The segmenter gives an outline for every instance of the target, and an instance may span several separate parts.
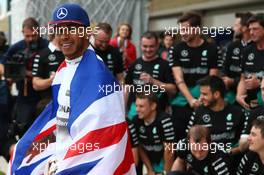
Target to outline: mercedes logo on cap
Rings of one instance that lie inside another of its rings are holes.
[[[67,9],[63,7],[62,7],[58,9],[57,14],[57,18],[62,19],[66,17],[68,13]]]

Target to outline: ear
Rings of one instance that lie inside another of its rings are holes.
[[[156,110],[157,108],[157,103],[153,102],[151,104],[150,102],[150,107],[152,111]]]
[[[222,97],[221,96],[219,91],[217,91],[213,93],[213,96],[218,99],[218,98]]]

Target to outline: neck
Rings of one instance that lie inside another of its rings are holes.
[[[144,119],[144,122],[149,125],[149,124],[153,123],[156,118],[156,115],[157,113],[155,109],[149,116]]]
[[[223,110],[225,106],[225,102],[224,99],[220,98],[222,99],[219,99],[213,107],[210,107],[211,110],[217,112]]]
[[[204,42],[204,38],[203,40],[198,34],[195,38],[192,38],[194,39],[188,42],[187,43],[188,46],[193,47],[197,47],[201,46]]]
[[[248,43],[250,40],[250,34],[248,33],[243,33],[242,39],[241,40],[246,43]]]
[[[256,43],[258,51],[259,50],[264,50],[264,39],[261,39],[260,41]]]
[[[157,55],[156,55],[151,58],[147,58],[143,55],[142,57],[143,61],[149,62],[155,60],[157,57]]]

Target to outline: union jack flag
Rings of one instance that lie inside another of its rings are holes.
[[[65,72],[68,68],[65,60],[61,65],[56,73],[52,86],[53,96],[53,100],[45,109],[26,133],[16,145],[13,156],[10,161],[10,174],[21,175],[39,175],[44,174],[45,168],[49,160],[57,157],[58,145],[67,145],[63,151],[62,157],[58,161],[56,174],[61,175],[81,175],[85,174],[94,175],[121,175],[125,174],[129,175],[136,174],[135,170],[135,166],[129,140],[128,129],[125,119],[125,111],[124,106],[123,93],[121,89],[115,86],[118,82],[116,80],[105,66],[103,62],[95,53],[93,48],[89,47],[85,53],[73,74],[72,80],[70,82],[70,110],[67,125],[67,129],[69,136],[70,144],[56,142],[58,134],[57,120],[56,116],[59,109],[58,97],[63,79],[65,80]],[[104,87],[111,87],[106,91]]]

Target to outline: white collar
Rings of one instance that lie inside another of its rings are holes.
[[[51,42],[50,41],[48,47],[52,53],[53,52],[56,50],[58,50],[56,46]]]

